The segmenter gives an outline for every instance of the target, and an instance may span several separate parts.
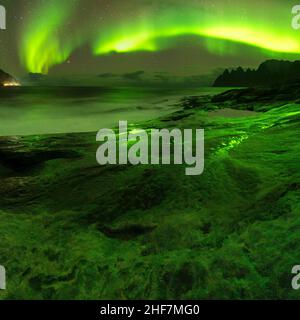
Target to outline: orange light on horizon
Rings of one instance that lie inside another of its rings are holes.
[[[5,87],[11,87],[20,86],[20,83],[19,83],[15,81],[7,81],[9,82],[4,82],[3,85]]]

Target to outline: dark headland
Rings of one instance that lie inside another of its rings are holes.
[[[231,70],[225,69],[224,73],[217,78],[214,83],[214,87],[231,87],[238,86],[242,87],[257,86],[261,86],[285,84],[296,82],[300,82],[300,61],[295,61],[273,60],[269,60],[264,62],[256,69],[244,69],[241,67]]]

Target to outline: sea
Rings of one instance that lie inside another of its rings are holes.
[[[88,132],[97,131],[104,128],[116,127],[119,121],[127,120],[129,124],[154,119],[172,113],[179,109],[179,102],[184,96],[215,94],[222,92],[225,88],[200,87],[194,88],[130,87],[37,87],[10,87],[0,88],[0,136],[7,136],[63,133]]]

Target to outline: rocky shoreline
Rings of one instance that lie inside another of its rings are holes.
[[[7,291],[0,293],[2,299],[26,298],[31,299],[204,299],[256,299],[270,297],[278,299],[297,298],[297,292],[290,289],[288,278],[291,266],[295,264],[300,251],[299,231],[300,227],[299,125],[300,115],[298,100],[300,90],[296,85],[288,87],[231,90],[216,96],[187,97],[182,100],[180,110],[167,116],[139,124],[144,128],[204,128],[206,132],[206,161],[204,174],[199,177],[187,177],[180,166],[98,166],[95,159],[96,146],[95,133],[8,137],[0,138],[0,204],[1,232],[0,257],[8,270],[14,270],[14,277]],[[213,116],[209,114],[225,108],[256,111],[252,116],[233,117]]]

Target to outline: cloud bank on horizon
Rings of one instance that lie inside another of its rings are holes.
[[[136,8],[129,16],[128,12],[121,14],[125,7],[120,7],[120,18],[102,21],[101,14],[103,2],[94,0],[94,6],[86,8],[81,0],[62,1],[58,0],[36,1],[30,13],[24,18],[24,27],[21,32],[20,51],[20,57],[23,65],[29,73],[48,73],[49,69],[68,60],[74,51],[82,46],[88,46],[92,54],[96,56],[107,55],[113,53],[126,53],[142,51],[157,52],[173,47],[185,45],[183,41],[177,39],[187,37],[193,37],[194,43],[204,46],[209,52],[220,55],[239,54],[239,45],[243,44],[263,50],[271,56],[278,56],[282,53],[289,53],[296,54],[300,53],[300,31],[295,30],[291,27],[292,15],[292,2],[288,1],[260,1],[256,0],[240,2],[236,0],[212,1],[191,0],[184,3],[180,1],[169,1],[167,5],[157,1],[145,0],[141,1],[131,0],[132,5],[136,4]]]

